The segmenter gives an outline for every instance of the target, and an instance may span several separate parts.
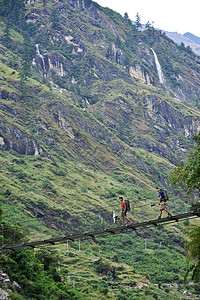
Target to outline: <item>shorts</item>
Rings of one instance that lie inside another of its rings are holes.
[[[165,202],[163,200],[160,204],[160,211],[164,210],[165,208]]]
[[[123,217],[126,216],[126,211],[122,210],[121,216]]]

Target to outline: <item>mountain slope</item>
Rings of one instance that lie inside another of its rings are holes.
[[[83,164],[108,175],[116,174],[133,183],[150,191],[159,183],[168,186],[167,175],[174,165],[190,151],[192,144],[192,136],[199,131],[199,58],[193,53],[181,48],[163,34],[151,28],[143,32],[137,31],[133,25],[119,15],[90,1],[72,1],[68,3],[49,1],[45,2],[35,1],[27,4],[24,16],[26,35],[14,24],[8,33],[6,20],[10,15],[10,10],[2,17],[4,22],[1,51],[1,76],[3,83],[1,87],[1,151],[14,151],[21,155],[31,155],[44,157],[53,162],[57,157]],[[157,54],[165,79],[165,86],[160,83],[152,47]],[[29,61],[30,70],[26,70]]]
[[[200,60],[197,55],[185,48],[180,47],[162,33],[151,28],[143,32],[138,31],[134,26],[120,15],[89,0],[50,1],[26,1],[24,5],[22,1],[17,1],[20,9],[14,6],[6,7],[11,1],[0,1],[2,27],[0,31],[0,109],[1,188],[0,193],[5,216],[14,223],[21,221],[31,240],[94,229],[101,229],[106,226],[113,226],[113,210],[120,211],[120,207],[117,199],[119,195],[129,198],[135,214],[130,216],[136,220],[155,218],[159,214],[153,205],[156,200],[155,186],[159,185],[169,187],[168,174],[180,160],[185,158],[193,145],[192,136],[198,133],[200,126],[199,95],[200,75]],[[147,235],[152,243],[152,252],[161,242],[156,229],[131,235],[131,243]],[[173,243],[173,251],[183,246],[180,236],[180,228],[163,228],[162,232],[166,239],[169,234]],[[185,202],[176,195],[174,202],[169,203],[169,208],[172,213],[183,212]],[[160,83],[156,61],[152,49],[156,52],[165,80],[165,84]],[[92,251],[105,244],[104,241],[91,241],[91,254],[97,257]],[[184,271],[174,277],[173,267],[169,272],[173,281],[181,281]],[[132,261],[125,261],[139,272],[147,270]],[[139,249],[131,249],[132,256],[137,257]],[[105,245],[104,252],[111,251],[110,245]],[[183,251],[178,259],[183,262]],[[168,254],[171,249],[166,245]],[[155,275],[151,269],[151,276]],[[121,252],[116,249],[117,255]]]
[[[143,32],[138,31],[130,23],[119,15],[90,1],[72,1],[68,3],[49,1],[45,2],[35,1],[27,4],[24,16],[26,23],[25,27],[27,36],[18,30],[15,23],[6,38],[6,17],[9,18],[10,10],[4,18],[1,52],[1,77],[4,83],[1,88],[1,151],[14,151],[21,155],[32,155],[47,158],[54,163],[56,158],[61,158],[91,167],[110,176],[119,176],[126,182],[153,191],[156,184],[168,186],[167,175],[174,165],[190,151],[192,144],[192,135],[197,134],[200,125],[198,104],[199,90],[199,66],[198,57],[194,54],[182,49],[163,34],[151,28]],[[152,47],[157,54],[165,79],[165,86],[160,84]],[[27,60],[31,68],[27,71]]]

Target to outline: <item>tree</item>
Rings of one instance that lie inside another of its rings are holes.
[[[50,16],[50,18],[51,28],[55,29],[59,29],[60,25],[59,27],[59,19],[57,10],[54,8]]]
[[[126,22],[129,26],[132,26],[132,23],[129,17],[127,12],[124,13],[124,18]]]
[[[12,41],[10,32],[10,28],[8,24],[7,23],[3,31],[3,41],[6,47],[9,48],[10,48]]]
[[[25,29],[26,25],[25,16],[25,5],[24,1],[18,0],[0,0],[0,15],[7,19],[7,22],[8,20],[10,24],[14,24],[15,25],[20,26],[21,29]]]
[[[186,52],[189,52],[187,53],[191,54],[193,53],[192,49],[189,45],[185,48]]]
[[[193,195],[200,194],[200,133],[192,138],[197,144],[189,154],[185,162],[182,162],[175,170],[170,173],[170,182],[172,186],[178,186],[181,188],[186,190],[188,194]],[[192,280],[194,281],[196,290],[199,294],[200,292],[200,237],[200,226],[188,226],[189,234],[187,249],[187,256],[189,260],[188,269],[185,276],[185,281],[187,278],[189,273],[192,273]],[[200,209],[200,203],[197,201],[195,209]]]
[[[32,60],[34,53],[34,49],[33,44],[31,41],[30,36],[26,33],[24,33],[24,40],[21,56],[22,61],[21,68],[20,73],[19,71],[20,80],[19,85],[19,89],[21,93],[21,98],[24,99],[26,95],[26,85],[27,79],[30,74],[30,68]]]
[[[182,41],[180,45],[180,46],[182,50],[185,50],[185,45]]]
[[[193,139],[197,144],[189,154],[185,162],[179,163],[178,167],[173,171],[171,172],[169,177],[171,185],[186,189],[188,194],[195,194],[196,196],[196,193],[200,194],[200,132],[199,134],[193,137]]]
[[[145,26],[145,29],[150,30],[155,28],[153,26],[154,22],[154,21],[151,23],[148,21]]]
[[[26,249],[18,249],[14,251],[9,250],[1,253],[0,268],[7,273],[11,280],[9,284],[10,288],[12,282],[15,281],[22,287],[18,293],[12,293],[12,299],[69,299],[73,300],[84,299],[80,293],[72,289],[69,289],[68,285],[61,281],[61,277],[57,271],[57,267],[62,259],[54,248],[50,250],[46,248],[35,251],[32,249],[24,248]],[[0,206],[0,221],[1,233],[0,237],[4,245],[10,245],[14,243],[18,244],[27,241],[25,230],[18,224],[12,224],[4,218],[2,209]],[[9,194],[7,188],[0,188],[0,194],[1,196]]]
[[[33,42],[32,42],[29,34],[25,32],[23,34],[23,47],[21,51],[21,56],[22,60],[26,62],[30,65],[34,56],[35,52],[35,46]]]
[[[124,19],[127,21],[129,18],[128,13],[126,11],[124,14]]]
[[[136,20],[135,25],[137,29],[138,31],[140,27],[141,29],[142,25],[140,20],[140,16],[138,12],[137,12],[136,16]]]
[[[57,268],[59,265],[59,261],[62,259],[59,256],[58,252],[54,249],[51,249],[46,247],[46,248],[43,249],[43,248],[37,251],[36,256],[40,261],[43,264],[44,268],[45,271],[49,271],[52,268]]]
[[[47,247],[37,251],[36,256],[39,259],[43,266],[45,271],[55,280],[53,281],[61,281],[61,278],[58,271],[57,270],[60,265],[61,261],[61,257],[59,255],[57,250],[48,248]]]
[[[188,227],[189,234],[188,239],[187,255],[188,259],[187,267],[187,271],[185,275],[184,280],[186,283],[189,274],[192,273],[192,279],[195,285],[196,286],[194,286],[197,293],[200,294],[200,226],[195,226],[193,225]]]
[[[21,68],[19,72],[19,84],[20,98],[23,100],[26,96],[27,95],[26,91],[26,87],[27,75],[26,75],[28,71],[28,67],[26,63],[22,62],[22,64]]]

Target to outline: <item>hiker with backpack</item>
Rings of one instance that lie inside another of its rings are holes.
[[[156,187],[158,194],[159,192],[159,203],[158,203],[160,206],[160,213],[158,219],[161,219],[163,209],[164,210],[168,213],[168,215],[169,218],[172,217],[171,213],[166,209],[165,204],[167,200],[168,196],[166,193],[166,197],[162,189],[157,187],[157,189]]]
[[[127,202],[123,200],[123,197],[119,197],[119,199],[121,202],[121,207],[122,213],[121,212],[122,221],[122,226],[124,226],[124,219],[128,220],[129,221],[129,225],[131,225],[133,222],[126,216],[127,210],[128,212],[128,208],[126,203]],[[130,211],[130,208],[129,209]]]

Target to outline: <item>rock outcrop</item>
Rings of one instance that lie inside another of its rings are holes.
[[[111,169],[118,161],[118,157],[127,162],[130,155],[128,165],[136,163],[135,148],[140,148],[166,159],[175,165],[179,157],[183,158],[190,151],[192,143],[191,137],[199,132],[200,128],[198,109],[193,111],[200,93],[199,63],[197,58],[182,50],[161,33],[153,29],[143,32],[138,32],[120,15],[89,0],[69,0],[68,2],[56,1],[52,7],[50,3],[34,5],[35,1],[29,1],[27,6],[26,21],[38,26],[38,30],[32,39],[35,46],[35,53],[32,76],[41,75],[40,80],[48,84],[55,91],[59,91],[59,95],[30,81],[26,82],[26,95],[21,99],[18,80],[8,81],[9,88],[5,85],[0,89],[2,114],[0,118],[0,149],[6,151],[15,151],[22,155],[39,155],[52,158],[50,154],[51,150],[58,152],[64,147],[63,154],[71,157],[80,156],[86,160],[85,152],[87,148],[96,153],[104,148],[105,153],[111,153],[110,162]],[[156,52],[166,80],[166,87],[159,81],[154,56],[152,49]],[[52,14],[55,8],[58,15],[56,26],[52,24]],[[91,162],[98,161],[98,165],[109,165],[103,161],[96,155]],[[193,109],[186,105],[189,101]],[[48,36],[48,45],[45,43]]]
[[[8,300],[10,299],[9,294],[9,292],[15,291],[16,292],[20,291],[21,289],[20,285],[15,281],[12,282],[8,275],[8,274],[1,270],[0,271],[0,281],[2,288],[0,288],[0,300]]]

